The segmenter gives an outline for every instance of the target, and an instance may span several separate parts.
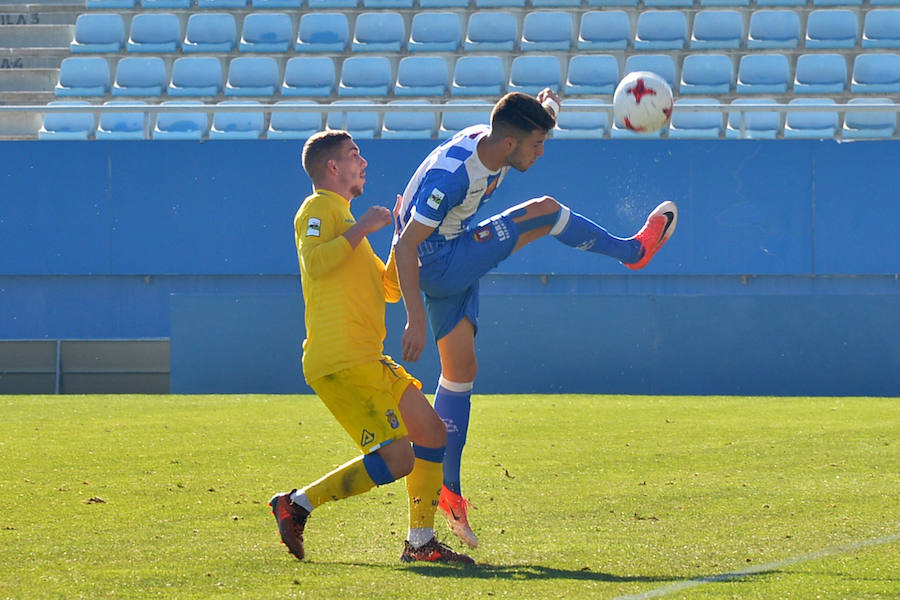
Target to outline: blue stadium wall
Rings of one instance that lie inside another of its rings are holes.
[[[550,194],[619,235],[632,235],[655,204],[667,198],[680,204],[678,231],[664,251],[644,271],[632,273],[610,259],[542,239],[510,258],[483,281],[477,391],[484,393],[567,392],[665,394],[900,395],[900,238],[896,219],[900,184],[900,142],[839,143],[811,141],[565,141],[548,143],[547,153],[530,172],[511,174],[485,210],[485,216],[533,196]],[[4,177],[0,214],[0,339],[171,338],[171,388],[176,393],[307,392],[298,363],[304,328],[291,218],[311,186],[299,166],[297,142],[10,142],[0,144]],[[433,142],[377,140],[359,142],[369,164],[365,195],[353,203],[356,215],[373,203],[389,205]],[[401,304],[389,306],[386,352],[397,356],[405,315]],[[432,344],[418,364],[408,365],[431,389],[440,370]],[[376,252],[387,255],[389,230],[371,236]]]

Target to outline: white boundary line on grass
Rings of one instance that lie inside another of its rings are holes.
[[[811,561],[827,557],[850,553],[867,547],[900,541],[900,533],[892,535],[849,543],[828,548],[814,552],[760,565],[748,567],[731,572],[692,579],[678,582],[637,594],[616,597],[612,600],[643,600],[659,597],[690,588],[709,583],[725,582],[735,580],[747,576],[771,571],[795,564]]]

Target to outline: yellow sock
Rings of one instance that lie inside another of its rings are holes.
[[[422,459],[417,457],[412,471],[406,478],[407,488],[409,499],[409,529],[428,528],[433,528],[435,512],[438,504],[443,477],[443,467],[442,463]]]
[[[360,456],[349,461],[308,486],[303,490],[313,507],[317,507],[326,502],[339,500],[366,492],[376,485],[368,473],[363,461],[364,456]]]

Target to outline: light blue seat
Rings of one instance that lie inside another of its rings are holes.
[[[793,138],[820,139],[834,138],[837,131],[839,120],[837,110],[825,111],[820,112],[787,112],[785,120],[784,139]],[[835,100],[823,98],[800,98],[789,101],[789,105],[811,105],[834,106]]]
[[[366,12],[359,15],[356,20],[354,36],[351,49],[355,52],[375,52],[384,53],[399,52],[406,41],[406,34],[404,21],[401,13],[390,11],[382,11],[378,12]]]
[[[707,50],[716,49],[737,49],[741,47],[743,36],[743,14],[735,10],[702,10],[695,15],[690,45],[691,49]]]
[[[107,106],[121,106],[136,107],[135,112],[105,112],[101,114],[95,135],[96,139],[119,140],[141,140],[146,138],[147,113],[139,108],[148,104],[137,100],[119,101],[110,101],[103,104]]]
[[[754,11],[750,18],[747,45],[748,49],[781,49],[794,48],[798,46],[801,33],[799,17],[796,11],[785,9],[764,9]]]
[[[272,96],[280,87],[279,72],[278,65],[274,58],[268,57],[238,57],[230,61],[224,92],[226,96]]]
[[[596,100],[582,99],[563,99],[562,108],[557,120],[556,126],[552,131],[552,137],[559,139],[593,139],[606,137],[609,129],[609,111],[598,108],[600,103]],[[567,110],[574,106],[591,106],[596,108],[587,112]],[[589,55],[581,58],[589,58]]]
[[[190,8],[191,0],[140,0],[141,7],[145,9],[173,9],[186,10]]]
[[[363,7],[367,9],[409,9],[413,8],[413,0],[363,0]]]
[[[451,95],[458,96],[498,96],[505,92],[506,84],[506,74],[504,62],[499,56],[491,55],[487,56],[464,56],[457,59],[454,74],[453,83],[451,87]]]
[[[854,60],[853,75],[851,83],[851,93],[900,93],[900,54],[888,53],[867,53],[857,55]]]
[[[568,51],[572,46],[574,31],[571,13],[559,11],[528,12],[524,17],[522,38],[520,45],[521,51]]]
[[[723,113],[716,111],[691,111],[685,110],[685,106],[710,105],[720,104],[718,100],[709,98],[676,99],[668,133],[668,138],[716,139],[722,136],[723,130]]]
[[[326,119],[327,129],[339,129],[346,130],[358,139],[373,139],[381,130],[381,119],[378,112],[366,111],[362,108],[357,107],[343,111],[333,109],[328,112]],[[332,104],[336,106],[348,104],[365,105],[374,105],[372,101],[356,100],[339,100]]]
[[[70,57],[64,59],[60,65],[59,80],[54,90],[56,96],[101,96],[109,93],[110,83],[110,71],[108,62],[105,58],[97,57]]]
[[[262,136],[265,121],[264,114],[261,109],[259,112],[228,112],[218,111],[214,113],[209,135],[209,139],[258,139]],[[218,103],[218,107],[231,106],[259,106],[260,102],[252,101],[225,101]]]
[[[582,0],[531,0],[531,6],[537,8],[570,7],[577,8],[582,5]]]
[[[734,79],[734,70],[731,58],[723,54],[711,54],[702,53],[688,55],[683,59],[679,90],[681,94],[717,94],[724,95],[731,92]]]
[[[167,90],[169,96],[215,96],[221,93],[223,85],[223,72],[222,65],[219,59],[214,57],[195,57],[182,57],[175,60],[172,66],[171,81]]]
[[[234,49],[237,41],[237,32],[235,19],[232,13],[202,13],[198,12],[191,15],[187,21],[185,39],[182,45],[183,52],[188,53],[204,52],[217,53],[226,53]]]
[[[892,111],[876,112],[847,110],[841,135],[843,139],[884,138],[891,138],[897,133],[897,113]],[[852,105],[876,105],[893,106],[893,102],[888,98],[853,98],[847,104]]]
[[[165,53],[178,51],[181,39],[181,29],[178,17],[172,13],[141,13],[134,16],[131,22],[129,38],[127,44],[127,50],[131,52],[152,53]]]
[[[470,126],[478,124],[486,124],[490,122],[490,116],[493,105],[492,103],[478,100],[449,100],[446,105],[461,104],[478,105],[480,108],[476,110],[453,112],[455,111],[443,111],[440,120],[440,126],[438,132],[438,137],[444,139],[450,137],[457,132]]]
[[[693,6],[694,0],[643,0],[645,8],[688,8]]]
[[[848,75],[846,61],[844,55],[838,54],[803,54],[798,57],[795,69],[794,94],[838,94],[843,93],[847,85]]]
[[[292,23],[290,17],[285,13],[251,13],[244,18],[241,38],[239,44],[239,49],[244,52],[276,53],[287,51],[293,40]]]
[[[436,119],[434,112],[430,111],[422,112],[414,112],[385,112],[383,120],[383,126],[380,137],[384,139],[429,139],[434,135]],[[406,100],[389,102],[389,105],[430,105],[427,101]]]
[[[525,8],[526,0],[475,0],[475,8],[516,8],[520,9]]]
[[[269,139],[281,139],[304,140],[322,129],[322,112],[279,112],[272,111],[269,122],[269,126],[265,136]],[[276,105],[302,106],[317,106],[316,102],[300,100],[277,101]]]
[[[508,92],[518,91],[534,96],[546,87],[558,92],[562,89],[561,66],[558,56],[552,55],[520,55],[513,59],[510,69],[510,78],[508,86]]]
[[[383,97],[387,95],[392,85],[393,80],[390,62],[388,58],[380,56],[353,56],[344,60],[341,71],[341,76],[338,91],[338,96],[378,96]]]
[[[879,6],[886,5],[895,6],[900,5],[900,0],[870,0],[870,6]]]
[[[298,10],[302,7],[303,0],[251,0],[251,6],[254,10],[261,9],[289,9]],[[212,129],[211,131],[210,137],[212,137]]]
[[[85,6],[88,10],[99,9],[133,9],[138,1],[135,0],[86,0]]]
[[[162,140],[201,140],[206,136],[209,125],[208,113],[202,112],[202,108],[195,112],[159,112],[152,133],[152,138]],[[202,107],[204,102],[179,100],[162,102],[162,106],[197,106]]]
[[[588,7],[600,7],[604,8],[609,7],[619,7],[638,8],[638,0],[588,0]]]
[[[790,79],[788,58],[782,54],[747,54],[740,59],[736,87],[738,94],[782,94],[786,93]]]
[[[508,12],[475,12],[469,17],[467,33],[464,45],[465,51],[501,51],[508,52],[513,50],[518,36],[518,28],[515,15]]]
[[[454,52],[458,50],[462,41],[462,22],[460,16],[451,12],[418,12],[413,18],[408,46],[409,52]]]
[[[419,0],[419,7],[424,9],[427,8],[465,8],[469,6],[471,0]]]
[[[654,10],[647,10],[640,13],[638,17],[634,46],[635,50],[678,50],[684,47],[687,36],[687,21],[684,13],[680,11]]]
[[[240,9],[247,7],[247,0],[197,0],[197,7],[201,9],[219,9],[217,10],[236,8]]]
[[[339,53],[345,51],[349,42],[349,25],[347,17],[344,13],[334,12],[304,13],[300,20],[295,48],[299,52],[328,52]]]
[[[664,78],[674,90],[675,84],[675,65],[672,55],[656,54],[636,54],[629,56],[626,60],[623,76],[636,71],[649,71],[657,74]]]
[[[728,123],[726,131],[726,139],[776,139],[781,127],[781,114],[776,111],[744,111],[734,110],[728,112]],[[738,107],[743,104],[766,105],[773,105],[777,104],[776,100],[769,98],[752,99],[747,98],[734,100],[731,106]]]
[[[397,80],[394,90],[395,96],[442,96],[448,93],[450,82],[450,74],[447,62],[444,58],[435,56],[410,56],[402,58],[398,66]]]
[[[115,80],[111,91],[113,96],[160,96],[166,88],[168,81],[165,62],[159,57],[127,57],[119,60],[117,66]]]
[[[356,8],[358,4],[357,0],[309,0],[308,4],[310,9],[314,10],[319,9],[349,9]]]
[[[95,118],[92,112],[51,112],[44,115],[43,122],[37,137],[42,140],[88,140],[93,133],[95,126]],[[52,101],[47,106],[69,106],[73,107],[90,106],[88,101]]]
[[[751,0],[700,0],[700,5],[702,8],[715,7],[749,7],[751,3]]]
[[[807,4],[807,0],[757,0],[757,7],[771,7],[773,6],[782,7],[788,6],[793,7],[803,6]]]
[[[336,81],[336,74],[333,59],[329,57],[317,56],[302,56],[289,59],[285,65],[284,78],[281,88],[281,95],[286,96],[319,97],[330,97],[334,92]]]
[[[590,11],[583,13],[580,23],[579,36],[576,47],[580,50],[622,50],[626,49],[631,40],[631,30],[630,21],[627,13],[620,10],[610,10],[606,11]]]
[[[594,95],[601,94],[612,95],[619,80],[619,70],[617,58],[612,55],[590,54],[576,54],[570,59],[567,71],[567,77],[564,90],[566,95]]]
[[[900,9],[872,9],[865,16],[861,45],[864,48],[900,48]]]
[[[813,0],[813,6],[817,7],[822,6],[832,6],[855,7],[859,7],[863,5],[863,0]]]
[[[808,15],[805,45],[807,49],[853,49],[857,45],[859,25],[856,11],[841,9],[833,9],[829,10],[814,10]]]
[[[71,53],[86,53],[101,52],[105,53],[121,51],[125,42],[125,31],[124,20],[120,14],[94,13],[87,13],[79,16],[76,20],[74,38],[70,45]]]

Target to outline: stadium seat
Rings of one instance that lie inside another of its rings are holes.
[[[643,0],[645,8],[688,8],[693,6],[694,0]]]
[[[599,108],[597,100],[581,99],[563,99],[562,104],[562,109],[558,117],[556,126],[552,131],[552,137],[559,139],[572,138],[602,138],[606,136],[609,129],[609,112]],[[574,106],[586,106],[597,107],[587,112],[567,110]],[[586,59],[591,56],[581,56]]]
[[[171,9],[186,10],[190,8],[191,4],[191,0],[140,0],[141,9]]]
[[[413,9],[413,0],[363,0],[363,7],[367,9]]]
[[[680,50],[684,47],[687,36],[687,21],[684,13],[680,11],[654,10],[647,10],[640,13],[638,17],[635,39],[633,43],[636,50]]]
[[[108,53],[121,51],[125,42],[125,31],[124,20],[120,14],[107,14],[87,13],[79,16],[76,20],[74,38],[70,45],[71,53],[92,53],[99,52]]]
[[[807,49],[854,49],[857,44],[859,26],[856,11],[838,9],[836,10],[814,10],[808,15],[805,45]]]
[[[281,139],[304,140],[322,129],[322,112],[288,112],[272,111],[266,136],[270,139]],[[275,105],[294,106],[318,106],[314,101],[294,100],[278,101]]]
[[[134,16],[131,22],[129,38],[127,44],[127,50],[131,52],[152,53],[163,53],[174,52],[178,50],[182,38],[179,18],[174,13],[141,13]]]
[[[545,88],[549,88],[559,93],[562,87],[560,60],[557,56],[545,55],[520,55],[513,59],[510,70],[510,77],[508,88],[509,92],[518,91],[531,95],[535,95]]]
[[[88,10],[99,9],[133,9],[138,1],[136,0],[86,0],[85,6]]]
[[[748,54],[741,57],[739,64],[736,87],[738,94],[782,94],[786,93],[790,79],[789,72],[789,65],[787,57],[782,54]]]
[[[113,96],[160,96],[166,88],[168,81],[165,62],[159,57],[128,57],[118,60],[115,79],[111,92]]]
[[[60,66],[59,79],[54,91],[56,96],[103,96],[109,92],[110,84],[110,71],[108,62],[105,58],[97,57],[71,57],[63,59]]]
[[[872,6],[878,6],[887,5],[896,6],[900,5],[900,0],[869,0],[869,4]]]
[[[675,66],[673,57],[671,55],[655,54],[636,54],[629,56],[626,60],[623,76],[629,73],[637,71],[649,71],[657,74],[664,78],[674,90],[675,86]]]
[[[885,138],[891,138],[897,133],[897,113],[893,111],[876,112],[847,110],[845,116],[842,134],[842,139]],[[888,98],[852,98],[847,105],[884,105],[893,107],[893,102]]]
[[[557,7],[562,8],[568,7],[573,8],[581,7],[582,1],[580,0],[531,0],[531,6],[538,8],[553,8]]]
[[[404,21],[401,13],[390,11],[382,11],[378,12],[366,12],[359,15],[355,23],[355,32],[351,49],[355,52],[375,52],[384,53],[399,52],[406,41],[406,34]]]
[[[49,112],[44,115],[43,122],[37,137],[42,140],[88,140],[93,133],[95,125],[95,118],[92,112]],[[88,101],[52,101],[47,106],[69,106],[73,107],[90,106]]]
[[[331,52],[338,53],[346,51],[349,41],[349,26],[346,14],[336,12],[332,13],[326,12],[316,13],[304,13],[300,20],[297,40],[295,44],[296,52]]]
[[[638,8],[638,0],[588,0],[588,7],[619,7]]]
[[[332,58],[320,56],[302,56],[290,58],[285,64],[284,79],[280,90],[283,96],[330,97],[334,92],[336,81],[335,65]]]
[[[309,9],[313,10],[324,9],[349,9],[356,8],[358,4],[357,0],[309,0],[308,3]]]
[[[451,12],[421,12],[414,15],[412,22],[408,48],[410,52],[456,52],[462,41],[462,22],[459,15]]]
[[[734,10],[702,10],[695,15],[690,45],[691,49],[705,50],[720,49],[737,49],[741,47],[743,36],[743,14]]]
[[[630,42],[631,38],[631,27],[629,17],[623,10],[610,10],[608,11],[591,11],[583,13],[580,23],[579,36],[576,47],[580,50],[625,50]]]
[[[900,9],[873,9],[868,12],[865,17],[861,42],[862,48],[900,48]]]
[[[398,66],[397,80],[394,90],[395,96],[443,96],[448,92],[450,81],[450,74],[447,62],[444,58],[435,56],[410,56],[402,58]]]
[[[492,55],[488,56],[464,56],[457,59],[451,91],[451,95],[457,96],[461,95],[468,96],[498,96],[504,93],[506,86],[506,73],[503,61],[499,56]]]
[[[302,7],[303,0],[251,0],[250,4],[254,10],[263,9],[285,9],[298,10]],[[210,137],[213,137],[213,128],[210,132]]]
[[[212,9],[225,10],[234,8],[241,9],[245,8],[247,5],[247,0],[197,0],[197,7],[201,9]]]
[[[799,45],[800,33],[800,23],[798,14],[794,10],[780,9],[755,10],[750,17],[747,45],[748,49],[782,49],[795,48]]]
[[[341,71],[341,76],[338,91],[338,96],[387,96],[393,82],[390,60],[382,56],[354,56],[344,60]]]
[[[574,34],[572,17],[570,13],[559,11],[544,11],[540,12],[529,12],[524,16],[522,38],[519,45],[523,52],[533,51],[567,51],[571,48]]]
[[[603,94],[612,95],[619,80],[619,70],[617,58],[612,55],[588,54],[576,54],[570,59],[567,71],[567,77],[564,90],[566,95],[590,95]]]
[[[358,107],[345,111],[333,110],[328,112],[326,120],[328,129],[344,129],[358,139],[373,139],[381,130],[380,117],[378,112],[371,111],[367,112],[361,111]],[[345,104],[352,104],[375,105],[371,102],[360,100],[338,100],[331,106],[339,106]]]
[[[268,57],[238,57],[230,61],[224,92],[226,96],[272,96],[280,87],[279,72],[278,65],[274,58]]]
[[[726,139],[776,139],[780,129],[781,117],[779,112],[774,111],[728,111],[728,125],[726,131]],[[769,98],[759,99],[738,99],[732,102],[732,106],[738,106],[742,104],[767,105],[777,104],[776,100]]]
[[[668,132],[668,138],[686,138],[715,139],[721,137],[723,130],[723,114],[718,111],[686,111],[684,106],[709,105],[718,105],[720,100],[709,98],[676,99]]]
[[[230,13],[211,13],[196,13],[191,15],[187,22],[185,39],[182,45],[182,50],[186,53],[207,52],[211,53],[230,52],[235,48],[237,38],[235,17]]]
[[[868,53],[857,55],[854,60],[853,72],[851,84],[851,92],[855,94],[860,93],[900,93],[900,54],[888,53]]]
[[[159,112],[152,133],[153,139],[177,140],[199,140],[204,138],[208,129],[208,116],[206,112]],[[161,106],[197,106],[202,107],[205,103],[198,101],[185,101],[164,101]]]
[[[219,59],[214,57],[182,57],[175,60],[172,67],[171,81],[168,87],[168,96],[215,96],[221,93],[223,85],[223,72],[222,65]]]
[[[715,7],[749,7],[751,3],[751,0],[700,0],[700,5],[702,8]]]
[[[490,122],[490,115],[493,105],[492,103],[475,100],[449,100],[446,105],[460,104],[461,103],[482,107],[477,110],[467,111],[443,111],[440,120],[440,127],[438,131],[438,137],[444,139],[450,137],[457,132],[470,126],[478,124],[485,124]]]
[[[209,135],[209,139],[258,139],[262,136],[265,121],[264,114],[261,109],[259,112],[226,112],[218,111],[214,113]],[[218,103],[218,107],[231,106],[259,106],[260,102],[252,101],[225,101]]]
[[[466,8],[470,5],[470,0],[418,0],[419,7],[424,9],[433,8]]]
[[[757,7],[797,7],[806,5],[807,0],[757,0]]]
[[[680,94],[727,94],[731,92],[734,73],[732,61],[729,56],[722,54],[711,54],[701,53],[686,56],[683,61],[679,90]]]
[[[417,112],[385,112],[381,134],[381,139],[430,139],[435,132],[435,115],[433,111]],[[427,101],[403,100],[389,102],[388,105],[430,105]]]
[[[105,112],[101,114],[95,135],[96,139],[119,140],[141,140],[146,138],[147,113],[139,109],[142,106],[146,106],[146,102],[135,100],[127,101],[110,101],[103,104],[107,106],[121,106],[136,107],[136,112]]]
[[[515,15],[508,12],[476,12],[471,14],[468,23],[468,28],[464,46],[465,51],[476,51],[509,52],[513,50],[518,36],[518,29]]]
[[[791,138],[824,139],[834,138],[838,127],[838,112],[833,110],[820,112],[797,112],[787,111],[783,135],[785,139]],[[788,105],[815,105],[832,106],[836,103],[833,99],[819,98],[800,98],[791,100]]]
[[[847,86],[847,67],[844,55],[840,54],[803,54],[798,57],[795,69],[794,94],[842,94]]]
[[[239,49],[244,52],[276,53],[288,51],[293,38],[291,17],[285,13],[251,13],[244,17],[241,38],[239,44]]]
[[[857,7],[862,6],[864,0],[813,0],[812,3],[814,7],[827,6],[850,7]],[[872,4],[876,4],[874,1]]]
[[[526,4],[526,0],[475,0],[475,8],[507,8],[524,9]]]

